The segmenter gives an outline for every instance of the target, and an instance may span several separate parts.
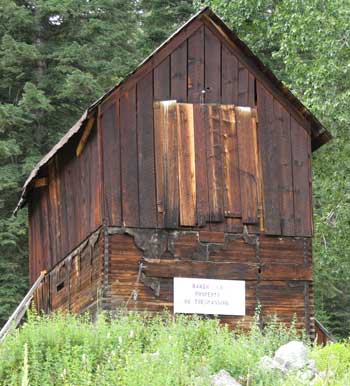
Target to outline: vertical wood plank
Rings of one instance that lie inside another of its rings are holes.
[[[156,227],[157,223],[156,208],[155,178],[154,161],[154,143],[153,120],[153,90],[152,86],[153,80],[152,71],[137,83],[137,128],[138,150],[139,201],[140,215],[140,227]]]
[[[195,33],[189,37],[188,42],[188,102],[197,103],[203,101],[204,96],[201,91],[204,90],[204,26],[201,26]]]
[[[167,111],[163,114],[165,118],[164,129],[166,132],[166,138],[165,145],[166,143],[165,156],[166,163],[165,174],[165,209],[164,224],[166,228],[177,228],[179,224],[179,198],[178,153],[177,122],[177,118],[176,103],[167,103],[163,105]]]
[[[248,106],[253,107],[255,107],[256,104],[255,99],[255,79],[254,75],[250,72],[249,71],[248,78]]]
[[[280,172],[279,176],[280,196],[280,209],[281,231],[282,235],[293,236],[294,234],[294,213],[293,190],[292,160],[291,147],[291,134],[290,115],[277,100],[274,100],[274,109],[276,124],[280,133],[280,140],[279,144],[280,150]]]
[[[164,61],[154,68],[154,101],[169,100],[170,98],[170,59],[168,56]]]
[[[173,228],[177,228],[179,219],[179,196],[178,173],[177,140],[177,119],[176,104],[174,101],[156,102],[154,107],[155,127],[155,145],[157,150],[155,156],[156,170],[157,214],[158,227]]]
[[[242,217],[241,204],[240,179],[239,172],[238,143],[235,114],[235,109],[233,105],[223,105],[221,108],[221,123],[223,139],[223,168],[224,190],[224,209],[225,217]]]
[[[71,247],[71,237],[69,229],[70,228],[69,219],[69,212],[70,208],[69,204],[66,179],[67,177],[67,172],[66,165],[68,157],[68,153],[67,151],[57,155],[59,159],[59,163],[61,167],[61,178],[60,191],[61,199],[64,204],[61,208],[62,212],[61,214],[63,231],[62,237],[64,240],[62,253],[65,255],[68,253]],[[51,266],[52,262],[51,260],[50,264]]]
[[[157,222],[158,228],[164,228],[165,203],[165,168],[166,164],[165,153],[166,149],[165,145],[166,137],[164,127],[165,120],[164,113],[165,111],[160,102],[154,102],[154,124],[155,154],[155,159],[156,181],[156,192],[157,214]]]
[[[264,185],[264,216],[265,230],[266,234],[277,235],[281,235],[281,229],[279,207],[278,178],[275,177],[279,175],[279,149],[275,141],[276,135],[274,125],[273,102],[273,98],[271,94],[267,92],[265,88],[257,80],[257,95],[259,127],[259,140],[260,156],[262,164],[262,168]]]
[[[209,202],[208,181],[207,156],[207,132],[206,134],[207,125],[205,120],[208,116],[206,105],[194,104],[194,125],[195,147],[195,160],[196,182],[196,192],[197,214],[197,222],[199,226],[205,226],[209,219]]]
[[[292,118],[291,123],[292,150],[293,158],[293,173],[294,195],[295,225],[295,236],[312,236],[312,226],[310,196],[310,182],[309,171],[310,141],[309,136],[305,129],[301,126]]]
[[[171,98],[179,102],[187,102],[187,39],[180,46],[175,49],[171,55]]]
[[[251,224],[258,223],[258,189],[259,185],[258,176],[257,144],[257,138],[256,129],[253,124],[252,113],[251,108],[236,107],[237,134],[238,138],[238,147],[240,176],[241,194],[242,206],[242,221],[246,224]]]
[[[210,211],[209,218],[210,222],[221,222],[224,220],[223,205],[223,186],[222,164],[221,160],[222,156],[222,152],[220,116],[220,107],[217,105],[206,105],[205,111],[204,122],[206,124],[207,146],[207,156],[208,178],[209,200],[209,205]]]
[[[177,125],[178,147],[178,164],[179,186],[180,216],[180,225],[187,226],[192,226],[196,225],[196,187],[195,164],[194,124],[193,108],[193,104],[177,104]]]
[[[238,105],[241,106],[249,106],[248,100],[249,86],[249,73],[246,67],[240,62],[239,61],[238,74]]]
[[[52,240],[53,252],[53,259],[55,263],[60,256],[60,232],[59,209],[58,199],[57,178],[55,158],[48,163],[49,192],[49,196],[50,220],[50,226],[51,234],[50,239]]]
[[[139,226],[139,208],[138,185],[138,173],[137,150],[136,108],[136,92],[135,88],[133,88],[122,95],[120,101],[120,119],[121,141],[122,176],[122,202],[123,224],[126,226],[135,227]]]
[[[207,26],[205,28],[205,90],[206,88],[205,101],[208,103],[221,103],[221,42]]]
[[[223,43],[222,45],[222,69],[221,73],[222,79],[221,78],[222,89],[222,93],[221,102],[224,104],[229,104],[238,105],[238,60],[229,50]]]
[[[87,146],[87,152],[89,155],[87,164],[89,165],[89,169],[86,174],[90,181],[89,200],[87,204],[90,209],[90,223],[89,232],[83,237],[85,237],[94,230],[102,223],[101,206],[101,191],[103,182],[101,177],[100,166],[99,148],[100,146],[98,142],[97,128],[95,124],[94,126],[88,140]]]
[[[48,208],[48,191],[47,187],[45,187],[40,189],[40,211],[41,225],[40,227],[41,243],[39,247],[41,251],[41,261],[39,269],[37,273],[38,276],[43,269],[47,270],[51,268],[52,264],[50,244],[49,222],[48,221],[49,217]]]
[[[104,190],[105,212],[107,224],[110,225],[120,226],[122,224],[121,211],[121,178],[120,174],[121,170],[120,159],[120,129],[118,116],[119,98],[117,100],[101,108],[100,127],[102,133],[103,155]]]

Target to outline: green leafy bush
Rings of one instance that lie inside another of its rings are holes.
[[[262,333],[257,323],[253,324],[249,332],[238,329],[233,332],[214,319],[204,319],[197,317],[173,316],[169,314],[162,314],[151,318],[148,314],[128,313],[120,313],[115,319],[109,320],[105,314],[100,314],[95,323],[91,323],[88,316],[61,315],[43,316],[30,315],[28,321],[21,329],[10,335],[0,347],[0,385],[28,385],[32,386],[55,385],[99,385],[103,386],[122,385],[148,385],[152,386],[177,385],[209,385],[211,375],[222,369],[226,370],[244,385],[303,385],[295,376],[284,378],[279,374],[263,372],[259,367],[258,362],[263,355],[272,355],[280,345],[297,338],[296,330],[292,327],[288,329],[272,320]],[[339,383],[334,379],[346,380],[350,375],[350,344],[340,343],[321,349],[309,349],[321,370],[332,370],[327,385],[342,385],[347,383]]]

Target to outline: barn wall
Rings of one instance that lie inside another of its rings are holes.
[[[289,236],[312,236],[312,227],[310,167],[311,149],[310,136],[297,114],[268,87],[244,60],[238,50],[228,44],[211,26],[200,23],[192,33],[176,43],[166,55],[161,52],[154,57],[154,68],[126,82],[100,106],[100,124],[103,140],[103,167],[105,179],[106,215],[108,225],[149,228],[158,227],[175,228],[181,225],[176,222],[180,216],[178,183],[174,181],[167,192],[169,222],[165,223],[159,219],[161,200],[158,190],[160,184],[156,158],[159,151],[159,137],[155,127],[155,112],[153,102],[164,100],[193,103],[231,104],[241,106],[257,107],[258,117],[258,140],[263,186],[263,205],[266,234]],[[229,210],[225,206],[225,188],[227,181],[223,172],[219,170],[217,178],[221,189],[219,201],[223,203],[219,215],[202,223],[197,209],[198,225],[212,230],[241,232],[244,224],[248,224],[251,232],[259,232],[258,225],[245,220],[242,212],[249,212],[248,204],[241,202],[239,184],[234,183],[231,190],[236,197]],[[203,140],[203,134],[200,127],[194,142],[197,146],[195,163],[209,162],[210,157],[207,140]],[[219,129],[219,134],[214,139],[215,157],[219,159],[219,168],[224,169],[221,159],[226,150],[224,129]],[[168,150],[169,165],[178,162],[176,153],[181,145],[175,137]],[[207,188],[197,186],[198,198],[197,205],[211,188],[209,180]],[[199,167],[198,172],[203,174],[203,168]],[[235,213],[224,216],[233,209]]]
[[[284,238],[237,235],[219,232],[185,231],[181,232],[171,231],[159,231],[112,228],[109,232],[108,253],[110,261],[109,274],[110,308],[114,310],[127,304],[128,309],[159,312],[165,308],[172,312],[173,306],[173,277],[189,277],[219,279],[234,279],[246,281],[246,317],[223,317],[222,320],[234,326],[239,320],[246,328],[252,320],[256,307],[260,302],[262,323],[266,323],[271,315],[276,314],[281,321],[288,323],[296,316],[298,328],[305,329],[314,334],[313,313],[313,302],[311,244],[309,238]],[[137,291],[137,297],[135,301],[135,291]]]
[[[95,127],[92,132],[80,157],[76,157],[76,149],[79,142],[80,136],[76,136],[50,161],[44,174],[48,179],[48,185],[32,190],[29,202],[30,241],[29,245],[30,255],[30,274],[31,282],[34,282],[39,275],[41,270],[49,270],[76,247],[102,224],[101,195],[101,170],[99,162],[99,151],[97,131]]]
[[[98,231],[87,239],[73,252],[55,266],[45,278],[38,289],[35,294],[34,301],[38,311],[43,311],[47,313],[53,311],[67,311],[75,313],[82,313],[89,310],[93,315],[98,309],[102,309],[103,304],[104,250],[104,239],[103,232]]]

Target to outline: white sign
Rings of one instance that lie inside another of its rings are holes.
[[[192,313],[203,314],[226,315],[232,315],[245,316],[245,281],[231,280],[200,279],[196,278],[174,278],[174,313]]]

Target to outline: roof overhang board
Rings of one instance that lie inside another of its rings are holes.
[[[25,204],[27,194],[32,180],[38,175],[39,171],[70,139],[84,127],[87,119],[94,114],[97,106],[111,98],[117,93],[126,91],[132,87],[144,76],[160,63],[186,39],[205,23],[214,32],[224,38],[228,45],[250,69],[252,69],[258,80],[262,82],[269,90],[280,96],[279,101],[284,101],[284,104],[288,106],[289,111],[294,111],[294,116],[298,118],[298,122],[302,121],[302,126],[311,131],[312,147],[313,151],[329,141],[333,137],[322,125],[317,119],[291,92],[282,82],[278,80],[271,70],[267,68],[239,38],[209,7],[205,7],[191,18],[164,42],[154,51],[134,70],[123,80],[97,100],[87,109],[76,123],[65,135],[42,159],[34,168],[24,184],[21,196],[14,213]]]

